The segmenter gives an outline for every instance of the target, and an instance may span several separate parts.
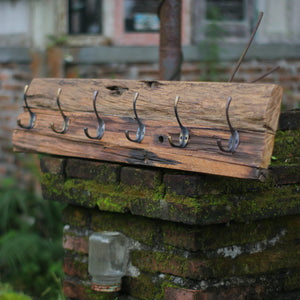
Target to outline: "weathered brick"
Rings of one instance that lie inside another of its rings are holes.
[[[152,189],[160,185],[161,181],[161,175],[160,171],[144,169],[140,168],[127,167],[123,167],[121,170],[121,183],[124,184],[131,186],[141,187],[141,186]]]
[[[201,175],[179,174],[165,174],[163,180],[163,182],[165,186],[168,193],[175,193],[179,195],[194,196],[201,194],[202,184],[203,186],[203,179]]]
[[[170,274],[181,277],[202,280],[211,277],[211,270],[209,266],[206,261],[198,258],[193,259],[189,259],[173,254],[166,252],[137,251],[132,251],[131,256],[132,261],[133,265],[146,272],[157,273],[157,272]]]
[[[129,214],[119,214],[106,212],[94,211],[92,215],[92,229],[95,231],[118,231],[122,232],[127,236],[145,244],[150,245],[155,245],[156,239],[159,239],[159,222],[146,218],[137,216],[133,216]]]
[[[264,300],[266,296],[263,287],[257,285],[255,286],[225,287],[214,288],[209,291],[198,290],[194,290],[181,288],[175,288],[169,287],[165,289],[165,300],[236,300],[255,299],[260,300],[258,299]]]
[[[63,269],[64,273],[70,276],[79,277],[77,278],[83,279],[87,279],[88,277],[88,264],[86,263],[84,263],[75,258],[71,256],[65,256],[64,258]]]
[[[41,158],[40,163],[41,171],[44,173],[49,173],[57,175],[63,175],[64,173],[65,161],[66,160],[62,158],[50,157],[51,156],[47,157],[46,156]]]
[[[24,88],[24,84],[15,82],[5,82],[2,86],[3,89],[6,90],[15,91],[19,92],[23,90]]]
[[[63,283],[63,290],[66,297],[71,299],[82,300],[113,300],[118,299],[118,293],[106,293],[96,292],[92,290],[90,286],[86,282],[84,285],[81,281],[75,280],[71,280],[65,279]]]
[[[79,236],[73,235],[66,233],[64,233],[63,240],[63,245],[64,249],[71,250],[87,254],[89,249],[89,241],[87,236]]]
[[[74,178],[79,178],[89,180],[94,180],[98,182],[109,183],[113,184],[119,182],[120,165],[111,163],[107,163],[97,162],[79,159],[67,159],[66,170],[67,177]]]
[[[63,222],[69,225],[78,227],[83,228],[83,227],[88,229],[90,224],[90,210],[87,209],[82,207],[75,206],[69,205],[64,209],[63,214]]]
[[[224,299],[220,297],[211,293],[207,293],[197,290],[186,289],[182,289],[167,287],[165,290],[165,300],[220,300]]]

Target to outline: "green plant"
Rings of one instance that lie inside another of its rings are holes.
[[[16,293],[10,285],[6,283],[7,284],[4,284],[0,282],[0,300],[31,300],[32,298],[28,296],[23,294],[24,293]]]
[[[204,55],[204,61],[202,62],[202,66],[205,70],[200,79],[202,81],[219,81],[223,80],[224,74],[220,74],[220,63],[221,65],[220,56],[220,45],[222,42],[223,37],[225,32],[221,25],[220,27],[219,21],[223,19],[220,10],[216,7],[211,7],[207,12],[207,17],[210,21],[205,28],[205,35],[206,37],[204,41],[200,43],[200,50]]]
[[[62,261],[63,256],[62,239],[62,224],[61,217],[62,205],[55,202],[47,202],[32,192],[21,189],[14,178],[4,178],[0,184],[0,281],[4,282],[8,282],[13,286],[15,290],[21,290],[37,299],[63,299],[62,286],[60,278],[63,278]]]

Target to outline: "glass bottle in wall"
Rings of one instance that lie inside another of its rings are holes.
[[[121,290],[121,279],[125,274],[128,261],[128,240],[122,233],[105,231],[103,232],[93,233],[89,239],[89,259],[88,270],[92,278],[92,288],[95,290],[105,292],[111,292]]]

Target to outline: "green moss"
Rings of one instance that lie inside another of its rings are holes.
[[[64,179],[62,176],[49,173],[44,173],[42,176],[41,180],[41,184],[43,189],[43,193],[46,193],[46,196],[50,197],[57,197],[61,195],[62,195],[64,186]]]
[[[273,157],[272,161],[272,165],[279,165],[300,164],[300,130],[277,131],[275,138],[275,142],[272,157]]]
[[[284,246],[280,245],[271,248],[271,249],[256,253],[238,256],[238,257],[234,259],[228,258],[219,258],[211,260],[208,263],[211,270],[214,278],[223,278],[225,279],[234,276],[254,275],[273,272],[290,268],[296,268],[300,266],[299,260],[300,248],[291,243]]]
[[[104,212],[94,212],[92,219],[92,227],[94,231],[118,231],[122,232],[127,236],[133,238],[133,239],[148,245],[155,245],[155,238],[159,231],[159,222],[148,219],[141,217],[136,216],[119,214]]]
[[[156,190],[144,188],[140,189],[134,187],[118,184],[101,184],[93,180],[71,179],[64,181],[60,176],[48,174],[44,174],[42,179],[43,191],[45,199],[56,200],[92,208],[97,207],[103,211],[119,212],[123,213],[129,211],[136,215],[140,215],[190,224],[211,224],[226,223],[230,221],[234,221],[245,222],[259,219],[298,213],[300,208],[299,203],[300,196],[296,186],[273,187],[272,189],[266,191],[253,193],[248,191],[240,194],[207,194],[197,198],[183,196],[169,193],[164,194],[164,186],[160,185]]]
[[[285,279],[283,285],[284,286],[284,290],[288,291],[295,290],[300,288],[300,272],[298,271],[296,271],[292,273],[286,278]]]

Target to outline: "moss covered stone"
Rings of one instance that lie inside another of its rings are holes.
[[[298,186],[292,186],[276,187],[269,191],[252,193],[215,195],[206,195],[196,198],[163,193],[163,189],[136,189],[138,188],[119,184],[101,184],[95,181],[91,180],[69,179],[65,181],[59,176],[46,173],[42,179],[43,193],[45,198],[92,208],[97,206],[101,211],[122,212],[131,212],[132,214],[190,224],[214,224],[227,223],[231,221],[245,222],[279,216],[281,216],[300,213],[300,195]]]
[[[278,131],[277,132],[275,137],[275,141],[272,158],[272,165],[279,165],[300,164],[300,129],[296,130]]]

